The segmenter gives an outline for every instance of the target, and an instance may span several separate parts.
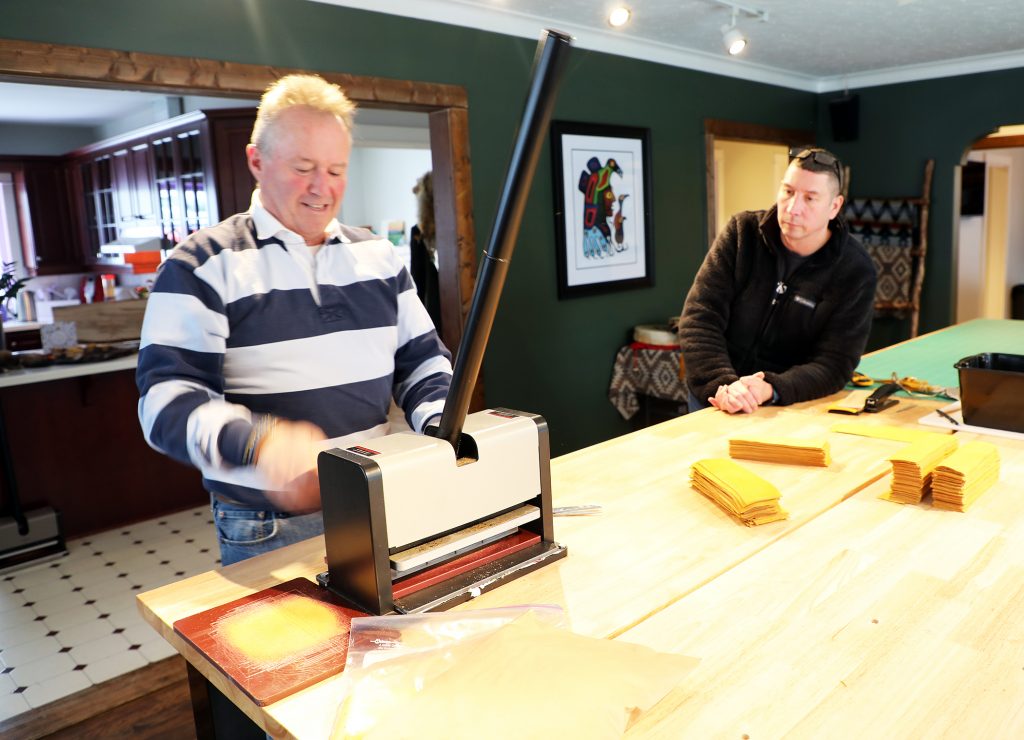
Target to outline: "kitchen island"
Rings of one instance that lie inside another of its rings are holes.
[[[642,643],[658,650],[701,657],[701,665],[628,731],[631,736],[674,737],[741,736],[910,736],[951,732],[1018,736],[1024,728],[1019,699],[1024,693],[1019,633],[1024,614],[1019,578],[1024,571],[1024,501],[1014,487],[1024,469],[1024,441],[983,435],[999,448],[1004,470],[999,482],[966,513],[939,511],[926,504],[902,506],[879,498],[889,488],[889,456],[905,443],[836,433],[831,426],[846,419],[825,411],[840,395],[787,408],[764,407],[751,416],[729,416],[710,408],[552,460],[554,505],[601,504],[601,515],[555,520],[555,537],[568,548],[568,557],[483,595],[458,609],[529,603],[553,603],[563,606],[575,633]],[[174,632],[173,622],[296,577],[312,578],[324,569],[324,542],[315,539],[143,594],[138,598],[142,614],[188,661],[195,676],[211,682],[258,725],[276,737],[327,738],[344,688],[338,675],[266,707],[256,706],[209,661]],[[735,435],[792,436],[827,439],[834,460],[827,469],[749,462],[742,463],[780,488],[790,519],[752,528],[742,527],[689,486],[689,466],[699,458],[727,456],[728,438]],[[858,421],[923,430],[918,421],[946,401],[905,398],[882,414]]]
[[[81,536],[203,504],[209,500],[197,471],[172,460],[148,447],[142,435],[137,416],[138,395],[134,379],[137,354],[99,362],[75,363],[8,371],[0,374],[0,403],[10,454],[0,491],[5,510],[11,509],[9,481],[12,475],[23,511],[50,506],[60,511],[65,537]]]

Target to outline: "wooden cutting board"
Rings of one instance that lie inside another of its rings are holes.
[[[263,707],[344,670],[347,653],[351,618],[369,615],[342,606],[329,592],[304,578],[297,578],[175,622],[174,630],[207,658],[257,704]]]
[[[139,339],[147,302],[143,299],[104,302],[71,306],[57,307],[53,309],[54,321],[67,321],[76,323],[77,338],[80,343],[100,343]]]

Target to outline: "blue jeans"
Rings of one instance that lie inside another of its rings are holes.
[[[687,402],[688,408],[688,412],[698,411],[702,409],[710,407],[710,404],[705,400],[699,399],[688,387],[688,397]]]
[[[221,554],[221,565],[229,565],[307,539],[323,535],[323,520],[320,512],[302,515],[291,515],[283,512],[263,511],[238,507],[212,497],[211,506]]]

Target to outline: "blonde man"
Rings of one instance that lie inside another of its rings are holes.
[[[171,254],[158,275],[146,312],[137,372],[140,420],[148,443],[162,452],[199,469],[211,498],[224,565],[323,533],[315,455],[325,447],[344,446],[388,433],[387,414],[392,397],[402,407],[411,426],[418,432],[441,411],[451,378],[450,359],[389,240],[341,224],[335,219],[345,192],[354,106],[339,88],[313,75],[288,75],[271,86],[263,96],[246,157],[258,185],[249,210],[189,236]]]

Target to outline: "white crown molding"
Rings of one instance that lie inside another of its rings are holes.
[[[902,83],[1003,70],[1024,67],[1024,51],[1001,53],[975,56],[937,62],[917,64],[838,76],[824,77],[819,79],[818,93]]]
[[[574,37],[574,45],[578,48],[810,92],[821,93],[1024,67],[1024,52],[1009,52],[832,76],[820,77],[751,63],[743,60],[675,47],[658,42],[630,38],[612,30],[601,30],[562,23],[504,8],[487,9],[457,0],[374,0],[372,9],[358,0],[311,0],[317,2],[454,25],[524,38],[537,39],[545,27],[553,27]]]

